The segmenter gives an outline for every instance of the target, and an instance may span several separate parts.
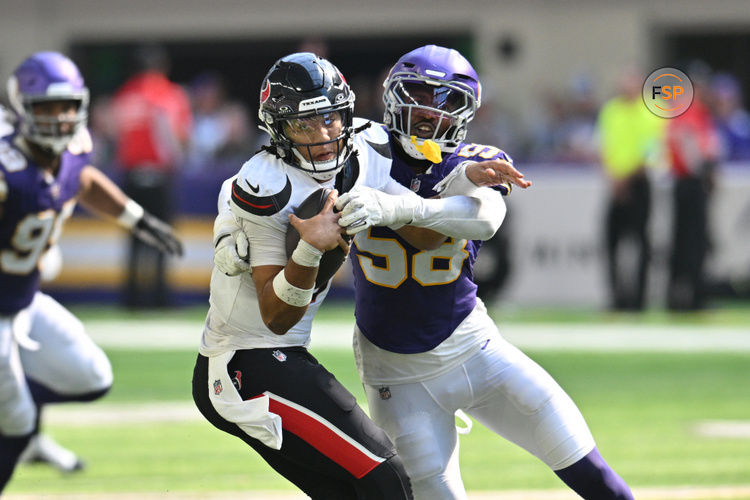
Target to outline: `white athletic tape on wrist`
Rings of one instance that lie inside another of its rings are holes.
[[[306,267],[318,267],[323,254],[323,252],[302,239],[301,238],[292,254],[291,259],[298,265]]]
[[[132,229],[135,225],[144,215],[144,210],[138,203],[131,199],[129,199],[126,203],[123,211],[117,219],[117,222],[122,226],[128,229]]]
[[[294,307],[305,307],[311,302],[314,290],[314,287],[310,289],[302,289],[290,284],[285,277],[285,271],[282,269],[275,277],[272,283],[274,291],[280,300]]]

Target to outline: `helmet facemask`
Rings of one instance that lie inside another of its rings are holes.
[[[330,180],[342,169],[351,153],[353,145],[352,105],[336,109],[324,109],[313,113],[291,115],[278,120],[271,125],[263,128],[272,136],[272,144],[276,146],[277,152],[284,160],[307,173],[317,180],[322,181]],[[318,131],[321,125],[325,127],[331,139],[323,141],[317,140],[320,136]],[[325,152],[329,157],[316,161],[315,156]]]
[[[426,158],[416,147],[428,140],[434,141],[442,152],[451,153],[466,136],[468,123],[472,120],[478,107],[478,102],[471,87],[458,81],[445,81],[433,79],[409,72],[398,72],[389,76],[384,85],[385,121],[389,130],[395,133],[407,154],[418,159]]]

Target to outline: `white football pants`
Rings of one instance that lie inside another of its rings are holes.
[[[110,363],[104,352],[88,337],[81,322],[50,296],[37,292],[30,306],[13,317],[0,317],[0,434],[11,436],[20,436],[28,434],[35,428],[36,410],[25,376],[62,396],[75,396],[103,390],[112,385],[112,371]]]
[[[595,443],[581,413],[571,399],[544,369],[496,333],[484,349],[463,364],[440,376],[417,383],[390,385],[382,400],[379,386],[365,385],[371,417],[392,439],[411,479],[415,500],[465,500],[467,496],[460,476],[455,412],[461,409],[497,434],[520,446],[539,458],[555,471],[574,464],[594,448]]]

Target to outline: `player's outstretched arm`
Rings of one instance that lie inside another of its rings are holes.
[[[320,213],[309,219],[300,219],[293,214],[289,214],[289,221],[300,234],[300,241],[285,266],[261,266],[253,267],[253,279],[257,290],[261,315],[266,326],[273,332],[282,336],[303,317],[315,291],[315,280],[317,276],[320,260],[324,252],[339,246],[348,251],[348,245],[342,236],[343,230],[338,224],[339,214],[333,212],[337,192],[333,190]]]
[[[127,196],[103,173],[91,165],[82,170],[80,178],[81,186],[78,198],[85,207],[98,215],[114,219],[121,225],[128,229],[138,238],[165,253],[172,255],[183,255],[183,247],[181,241],[174,235],[171,227],[164,222],[145,211],[141,206]]]
[[[465,175],[471,182],[477,186],[496,186],[504,184],[508,186],[513,185],[526,189],[532,185],[532,182],[524,178],[524,174],[517,170],[511,162],[498,158],[479,162],[470,161],[465,163]]]
[[[355,234],[371,226],[386,226],[396,229],[406,225],[430,229],[443,235],[457,238],[485,240],[492,237],[503,221],[506,211],[505,205],[500,194],[488,188],[478,188],[472,196],[454,196],[438,199],[424,199],[394,181],[386,186],[393,194],[362,186],[357,186],[339,198],[337,206],[342,212],[340,223],[346,230],[348,234]]]

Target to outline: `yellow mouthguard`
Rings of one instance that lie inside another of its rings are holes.
[[[417,137],[412,134],[411,138],[411,143],[415,146],[416,150],[421,153],[431,162],[436,164],[442,162],[442,157],[440,148],[438,144],[433,141],[429,139],[425,140],[422,145],[417,144]]]

